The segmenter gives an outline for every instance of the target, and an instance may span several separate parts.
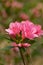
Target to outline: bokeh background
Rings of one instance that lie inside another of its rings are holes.
[[[0,0],[0,65],[23,65],[22,60],[20,56],[19,50],[18,52],[11,49],[10,50],[5,48],[7,47],[5,46],[9,46],[11,42],[7,39],[6,39],[2,36],[6,36],[6,34],[5,29],[8,28],[8,27],[11,21],[12,22],[19,21],[20,22],[24,20],[29,20],[36,24],[40,24],[42,27],[43,30],[43,0]],[[25,56],[26,56],[27,60],[24,60],[29,62],[27,62],[28,64],[29,65],[43,65],[43,37],[42,37],[38,39],[35,39],[36,42],[33,41],[33,43],[30,49],[31,51],[31,57],[30,57],[27,55],[26,54],[26,53],[29,54],[29,49],[27,49],[27,51],[23,53],[24,55]]]

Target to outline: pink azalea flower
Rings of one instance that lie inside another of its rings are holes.
[[[16,44],[15,42],[11,44],[13,45],[11,46],[18,47],[27,47],[32,46],[28,43],[22,43]]]
[[[40,15],[40,13],[38,9],[36,8],[35,7],[32,11],[32,12],[35,17],[39,17]]]
[[[34,37],[32,33],[32,28],[35,28],[33,26],[35,25],[29,21],[25,21],[25,22],[20,23],[22,24],[21,30],[22,28],[22,38],[27,38],[32,39]]]
[[[23,7],[23,4],[19,2],[15,1],[13,1],[11,5],[12,7],[21,8]]]
[[[14,35],[14,37],[17,33],[19,35],[21,27],[20,29],[20,23],[18,22],[12,23],[14,22],[10,23],[9,28],[5,30],[11,35]]]
[[[12,46],[13,46],[15,47],[11,49],[14,50],[18,52],[19,51],[18,44],[17,45],[14,41],[11,45]]]
[[[31,39],[31,40],[35,38],[36,37],[40,37],[38,36],[43,35],[43,31],[41,30],[41,26],[40,25],[36,25],[31,22],[27,20],[27,21],[24,22],[24,21],[20,24],[22,24],[21,28],[22,32],[22,36],[23,40],[25,38]]]
[[[27,20],[29,18],[28,15],[27,15],[24,13],[20,13],[20,17],[25,20]]]
[[[13,41],[12,46],[17,47],[18,46],[15,41],[14,43]]]
[[[22,47],[28,47],[32,45],[28,43],[24,43],[23,42]]]
[[[16,45],[19,47],[22,47],[22,44],[20,43]]]
[[[41,30],[41,25],[36,25],[35,28],[36,26],[36,30],[35,34],[39,35],[38,36],[38,37],[42,35],[43,35],[43,30]]]
[[[19,42],[18,47],[27,47],[32,46],[28,43],[20,43]]]
[[[8,35],[10,35],[14,37],[17,35],[20,35],[20,31],[21,33],[22,39],[23,39],[27,38],[31,40],[42,35],[43,35],[43,30],[41,29],[41,25],[36,25],[31,22],[27,20],[25,21],[20,22],[22,23],[17,22],[13,23],[10,23],[9,28],[5,30],[10,34]],[[11,38],[12,38],[12,37],[11,36]]]

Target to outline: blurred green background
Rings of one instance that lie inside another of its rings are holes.
[[[43,0],[0,0],[0,65],[23,65],[22,60],[20,56],[20,53],[12,50],[13,49],[8,50],[10,49],[6,49],[4,50],[5,47],[10,45],[11,42],[7,39],[4,38],[3,35],[6,37],[5,33],[6,35],[5,29],[8,28],[8,27],[11,21],[12,22],[19,21],[20,22],[24,20],[29,20],[36,24],[40,24],[42,27],[43,30]],[[31,58],[27,55],[26,57],[28,61],[28,65],[43,65],[43,37],[42,37],[38,39],[35,39],[36,42],[32,41],[34,42],[31,47],[30,49],[31,51]],[[24,57],[26,53],[30,53],[29,52],[29,49],[28,48],[26,52],[25,54],[24,52],[23,55],[24,53]],[[9,38],[8,35],[7,37]]]

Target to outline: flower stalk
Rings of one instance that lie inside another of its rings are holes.
[[[21,48],[19,48],[20,54],[24,65],[26,65],[25,62],[25,61]]]

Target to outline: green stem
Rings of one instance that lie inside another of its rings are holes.
[[[25,65],[25,61],[23,55],[21,48],[19,48],[20,54],[24,65]]]
[[[20,43],[24,40],[22,39],[18,42]]]

